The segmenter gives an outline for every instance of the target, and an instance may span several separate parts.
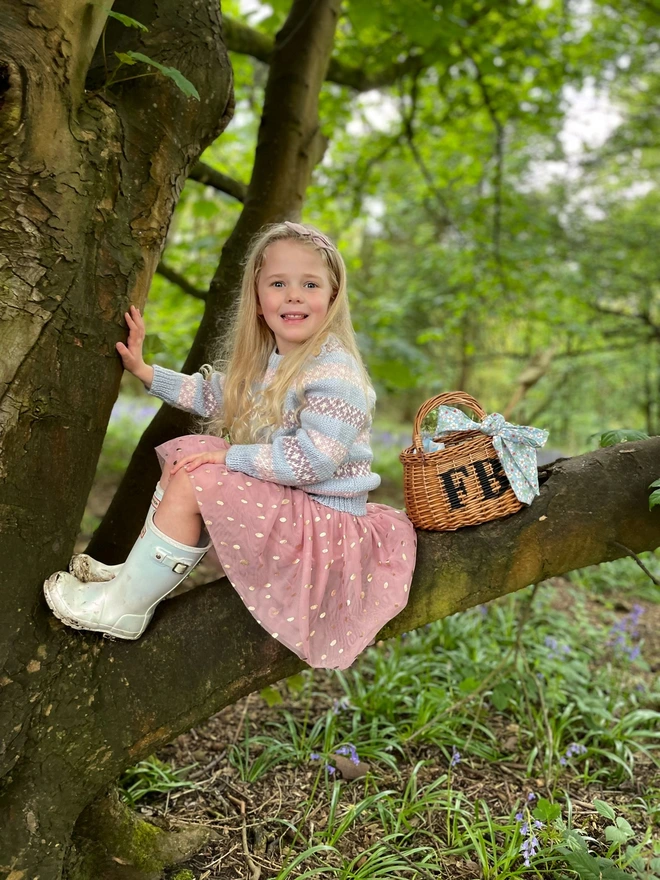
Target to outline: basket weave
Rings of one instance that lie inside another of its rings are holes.
[[[462,392],[450,392],[430,398],[419,408],[414,422],[413,445],[403,450],[399,457],[403,465],[404,493],[406,513],[416,528],[438,531],[452,530],[485,522],[512,514],[523,506],[514,493],[503,469],[490,437],[477,430],[458,431],[447,433],[436,439],[445,444],[445,448],[435,452],[424,452],[421,434],[421,424],[430,411],[441,405],[457,405],[471,409],[481,420],[487,415],[474,398]]]

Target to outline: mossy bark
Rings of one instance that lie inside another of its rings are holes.
[[[159,880],[164,869],[184,862],[217,835],[212,829],[199,825],[172,831],[159,828],[143,820],[120,800],[115,788],[86,808],[78,820],[67,856],[63,874],[64,880]]]
[[[0,0],[0,316],[4,330],[0,364],[0,835],[0,876],[46,880],[60,876],[64,851],[77,818],[102,784],[117,737],[93,720],[99,705],[94,677],[101,650],[92,642],[73,650],[44,605],[40,586],[48,574],[65,566],[73,546],[122,372],[114,342],[126,338],[122,314],[131,302],[143,306],[182,185],[202,151],[227,126],[233,106],[231,70],[222,37],[218,4],[210,0],[187,6],[167,0],[114,3],[115,10],[128,12],[150,26],[147,34],[110,22],[105,43],[111,67],[114,47],[132,48],[180,69],[197,86],[203,101],[189,100],[164,76],[146,77],[104,90],[104,63],[99,44],[106,17],[103,5],[77,0],[23,4]]]

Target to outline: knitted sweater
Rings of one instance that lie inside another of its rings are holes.
[[[368,492],[380,485],[380,477],[371,471],[372,451],[370,445],[371,409],[376,399],[372,391],[367,399],[361,386],[356,362],[334,335],[330,335],[317,356],[310,361],[303,376],[303,388],[306,402],[296,419],[294,415],[299,403],[294,387],[289,389],[285,398],[282,426],[274,431],[268,443],[232,444],[226,456],[226,468],[264,480],[301,488],[324,505],[359,516],[365,515]],[[149,393],[178,408],[207,417],[222,410],[224,374],[204,370],[190,376],[154,365],[154,375]],[[273,349],[259,390],[269,386],[283,357]]]

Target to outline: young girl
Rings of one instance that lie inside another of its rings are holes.
[[[375,395],[358,350],[350,318],[344,262],[332,241],[311,226],[287,222],[267,227],[254,242],[247,259],[238,306],[222,352],[223,373],[208,368],[189,376],[143,362],[144,322],[136,307],[125,315],[129,328],[128,346],[116,343],[126,369],[138,377],[153,396],[205,418],[204,433],[181,437],[156,447],[163,473],[140,537],[123,565],[110,567],[85,556],[74,557],[69,572],[58,572],[45,581],[45,596],[54,613],[67,625],[131,640],[141,636],[157,604],[179,584],[212,544],[227,576],[258,623],[312,667],[347,668],[389,620],[406,607],[416,556],[416,532],[404,512],[367,500],[368,492],[381,482],[370,466],[373,457],[369,442]]]

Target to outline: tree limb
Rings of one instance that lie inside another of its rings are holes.
[[[408,605],[379,635],[385,639],[571,570],[660,546],[660,511],[648,511],[648,485],[658,476],[660,437],[645,441],[620,444],[547,466],[540,471],[541,493],[530,507],[502,520],[444,533],[418,531],[417,562]],[[162,605],[145,635],[136,644],[112,643],[95,636],[65,632],[73,654],[81,638],[98,646],[99,652],[80,662],[83,669],[92,661],[96,667],[93,692],[103,699],[95,701],[98,731],[102,733],[104,713],[113,713],[113,729],[122,730],[122,737],[113,744],[105,768],[110,777],[235,700],[299,670],[304,664],[256,623],[226,579],[193,590]]]
[[[428,51],[419,55],[410,56],[403,60],[394,62],[374,71],[367,71],[362,67],[349,66],[335,58],[330,59],[326,77],[327,81],[362,92],[385,87],[391,85],[407,75],[421,72],[437,60],[437,52]],[[224,34],[228,49],[233,52],[250,56],[266,64],[270,64],[276,42],[269,36],[234,18],[224,16]]]
[[[241,202],[245,201],[247,193],[247,185],[228,176],[210,166],[204,162],[198,161],[194,166],[189,174],[189,178],[214,188],[231,196],[235,199]]]
[[[181,274],[169,266],[161,260],[157,267],[156,272],[169,281],[182,289],[186,293],[194,297],[205,301],[207,297],[207,292],[201,289],[197,288]]]

